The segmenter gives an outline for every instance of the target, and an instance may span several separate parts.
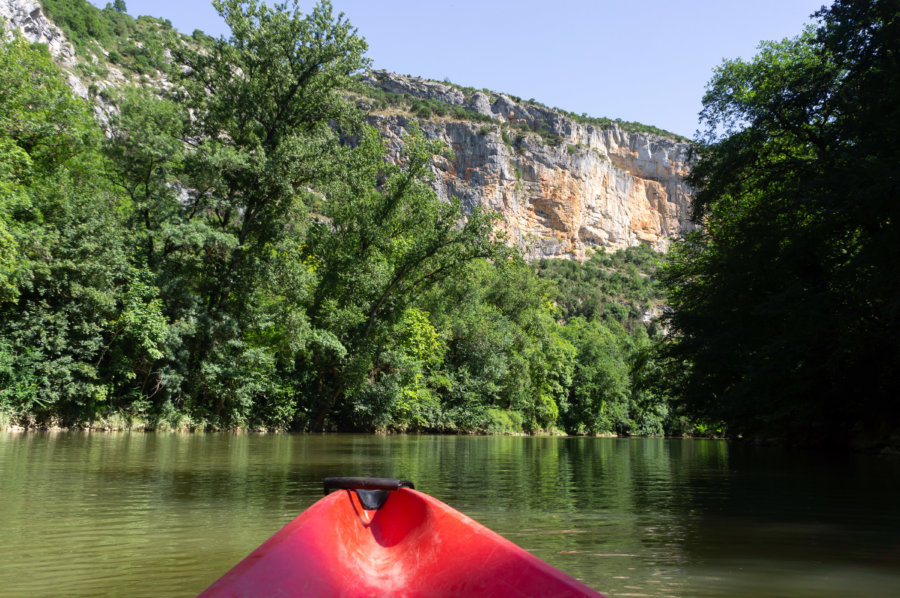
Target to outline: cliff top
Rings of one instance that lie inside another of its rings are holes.
[[[196,29],[190,36],[177,32],[169,20],[145,16],[133,17],[108,5],[102,10],[85,0],[0,0],[0,17],[7,21],[7,26],[21,30],[32,41],[39,41],[64,50],[53,53],[85,84],[79,95],[100,95],[102,100],[110,100],[111,89],[127,82],[166,87],[167,75],[172,67],[171,49],[179,44],[208,44],[213,39]],[[627,133],[642,133],[675,141],[689,141],[682,136],[645,124],[569,112],[559,108],[551,108],[532,98],[527,100],[509,94],[459,85],[446,80],[442,82],[380,70],[362,73],[359,78],[360,85],[352,91],[368,99],[368,107],[375,110],[398,109],[425,119],[449,114],[461,120],[509,124],[522,130],[538,133],[551,145],[560,144],[572,127],[566,121],[600,129],[616,126]],[[71,53],[67,41],[77,50]],[[49,19],[45,19],[38,6]]]
[[[441,82],[411,75],[402,75],[383,70],[374,70],[362,74],[359,80],[361,84],[355,91],[379,103],[375,107],[404,106],[422,118],[429,118],[433,115],[443,116],[449,113],[461,119],[522,125],[537,133],[564,137],[566,132],[553,130],[561,128],[561,117],[582,125],[603,129],[614,125],[628,133],[640,133],[681,142],[690,142],[686,137],[652,126],[641,123],[573,113],[557,107],[549,107],[533,98],[525,100],[517,96],[489,90],[463,86],[446,80]]]

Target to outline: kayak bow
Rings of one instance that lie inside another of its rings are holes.
[[[325,497],[303,512],[202,593],[201,597],[324,596],[549,596],[570,597],[597,596],[601,595],[440,501],[413,489],[409,482],[383,478],[326,478]]]

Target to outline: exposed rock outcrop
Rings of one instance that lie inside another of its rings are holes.
[[[143,86],[163,92],[170,91],[173,85],[165,73],[160,71],[150,72],[145,69],[138,73],[121,64],[114,64],[109,57],[116,49],[103,47],[96,41],[89,42],[85,52],[82,47],[77,55],[72,44],[67,40],[64,32],[45,15],[40,3],[34,0],[0,0],[0,31],[18,30],[28,42],[46,44],[51,55],[64,72],[70,87],[76,95],[92,103],[95,117],[105,127],[119,111],[114,99],[118,91],[128,86]],[[166,48],[165,57],[171,61],[171,52]],[[134,46],[140,48],[143,42],[135,41]]]
[[[29,42],[46,44],[51,55],[61,67],[73,92],[81,98],[93,101],[95,116],[102,122],[107,122],[110,113],[116,110],[115,106],[100,96],[91,97],[88,87],[76,73],[78,61],[74,47],[67,39],[63,31],[44,15],[40,3],[33,0],[0,0],[0,24],[6,32],[17,31]],[[124,77],[119,69],[113,67],[109,69],[108,81],[99,82],[98,89],[120,87],[124,82]]]
[[[0,22],[4,23],[7,29],[20,31],[25,39],[33,43],[42,43],[47,45],[50,52],[53,57],[65,66],[72,67],[76,64],[75,50],[65,37],[61,30],[44,15],[39,3],[32,0],[0,0]]]
[[[418,123],[427,136],[443,140],[453,153],[453,158],[435,160],[433,185],[441,198],[459,197],[468,211],[479,205],[502,214],[502,226],[511,241],[521,247],[530,259],[545,257],[585,258],[591,249],[620,249],[643,242],[664,251],[671,239],[692,228],[688,215],[691,191],[682,180],[687,171],[688,143],[655,134],[627,132],[614,124],[604,127],[577,122],[559,111],[503,94],[458,87],[451,84],[379,71],[366,74],[364,83],[390,93],[437,101],[468,112],[485,123],[455,116],[434,116]],[[7,29],[19,29],[28,41],[45,43],[65,71],[75,93],[94,102],[96,116],[103,122],[117,109],[99,93],[90,94],[84,82],[76,74],[77,56],[60,29],[44,16],[39,3],[32,0],[0,0],[0,19]],[[400,109],[370,113],[370,121],[382,131],[396,157],[410,125],[411,114]],[[96,92],[129,84],[121,71],[108,63],[104,79],[90,82]],[[171,85],[161,72],[145,84],[166,88]]]
[[[458,197],[470,211],[476,204],[503,214],[503,227],[511,240],[523,248],[529,258],[550,257],[585,258],[591,248],[619,249],[645,242],[664,251],[671,239],[692,228],[688,217],[691,191],[681,178],[687,173],[688,143],[645,133],[630,133],[613,124],[605,128],[581,124],[552,109],[519,101],[505,95],[475,92],[468,96],[451,85],[380,72],[368,75],[367,82],[387,91],[460,105],[496,120],[492,125],[445,117],[418,122],[427,136],[443,140],[453,152],[453,158],[436,161],[434,186],[441,198]],[[369,119],[386,135],[394,152],[400,152],[401,138],[410,126],[410,115],[373,113]]]

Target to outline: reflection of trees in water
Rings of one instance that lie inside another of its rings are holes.
[[[738,445],[731,448],[727,477],[717,481],[707,477],[694,480],[696,514],[685,545],[695,563],[723,566],[742,562],[748,568],[779,569],[806,574],[824,567],[885,567],[894,571],[900,558],[900,520],[895,508],[900,502],[900,464],[869,457],[787,451],[775,448]]]
[[[900,517],[892,512],[900,500],[900,464],[867,458],[841,458],[703,440],[433,436],[64,433],[55,435],[28,435],[0,442],[0,463],[4,472],[4,496],[22,496],[23,501],[6,500],[0,521],[14,531],[18,521],[30,522],[19,540],[13,533],[11,547],[21,552],[46,523],[59,539],[59,550],[68,550],[64,534],[106,533],[142,559],[147,551],[185,563],[206,554],[225,569],[321,496],[323,478],[336,475],[388,476],[413,480],[421,490],[439,498],[553,564],[610,594],[627,593],[695,595],[752,584],[786,582],[821,568],[858,567],[890,574],[899,560]],[[83,558],[102,559],[100,543],[94,542]],[[177,572],[196,579],[196,569]],[[40,480],[54,480],[50,493]],[[745,571],[739,579],[728,572]]]

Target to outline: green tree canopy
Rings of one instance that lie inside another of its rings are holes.
[[[119,219],[121,204],[102,176],[105,166],[98,147],[102,135],[87,104],[74,96],[44,47],[27,45],[22,39],[0,44],[0,68],[4,73],[4,84],[0,92],[0,304],[0,408],[25,418],[89,418],[102,410],[114,409],[135,399],[126,390],[148,363],[160,357],[166,323],[149,273],[129,261],[128,243]]]
[[[900,102],[900,23],[895,2],[842,0],[818,14],[820,25],[794,39],[763,43],[753,61],[729,60],[717,69],[708,87],[701,116],[708,127],[689,181],[697,189],[693,218],[703,228],[675,248],[667,273],[672,341],[667,347],[668,380],[690,412],[712,420],[724,420],[734,434],[784,437],[806,443],[846,443],[852,434],[882,443],[898,425],[898,405],[895,400],[900,360],[900,298],[897,143]]]
[[[436,157],[447,149],[407,120],[401,148],[390,148],[345,95],[358,71],[368,65],[363,38],[326,1],[301,14],[296,3],[267,5],[258,1],[220,0],[213,3],[232,30],[228,39],[176,39],[167,22],[128,17],[121,1],[99,10],[84,0],[47,0],[45,7],[87,54],[81,72],[96,72],[97,41],[126,70],[142,73],[150,66],[169,73],[173,85],[166,89],[124,88],[113,94],[117,110],[101,128],[87,103],[75,98],[45,49],[16,40],[0,43],[0,264],[0,414],[27,425],[145,425],[161,427],[522,432],[660,432],[657,395],[645,391],[636,401],[630,385],[637,360],[630,355],[645,342],[643,311],[658,300],[652,276],[657,258],[645,248],[595,257],[587,264],[528,265],[495,230],[495,215],[476,210],[464,214],[458,200],[441,201],[430,185]],[[170,41],[174,61],[164,58]]]

